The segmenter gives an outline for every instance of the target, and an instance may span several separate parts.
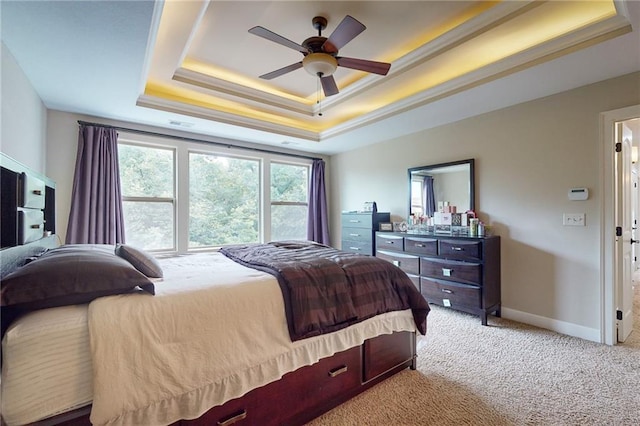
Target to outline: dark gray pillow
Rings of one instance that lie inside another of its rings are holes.
[[[68,245],[47,251],[36,259],[3,278],[1,284],[1,306],[18,308],[22,310],[31,310],[90,302],[97,297],[143,290],[151,294],[155,294],[154,284],[143,274],[136,269],[127,261],[115,255],[112,246]]]
[[[149,253],[139,248],[130,245],[122,244],[117,244],[115,250],[116,254],[129,262],[138,270],[148,277],[155,278],[163,278],[163,271],[157,260]]]

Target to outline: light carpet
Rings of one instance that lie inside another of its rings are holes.
[[[489,326],[482,326],[478,317],[434,306],[429,315],[427,336],[418,339],[418,367],[416,371],[406,370],[309,423],[309,426],[344,425],[554,425],[640,425],[640,285],[635,296],[635,331],[625,344],[612,347],[560,334],[500,318],[490,317]]]

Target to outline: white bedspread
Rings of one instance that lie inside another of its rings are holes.
[[[111,296],[96,300],[89,305],[89,326],[94,376],[94,396],[91,422],[99,425],[168,424],[183,418],[197,418],[210,408],[242,395],[252,389],[278,379],[286,373],[362,343],[367,338],[396,331],[415,331],[415,325],[410,311],[388,313],[334,333],[292,343],[288,334],[281,292],[275,277],[237,264],[218,253],[204,253],[161,260],[166,278],[156,284],[156,295]]]
[[[87,305],[74,305],[36,311],[28,314],[12,324],[3,338],[2,345],[3,358],[1,391],[2,399],[2,419],[9,425],[22,425],[90,404],[92,400],[93,388],[91,356],[89,350],[89,334],[87,324]]]

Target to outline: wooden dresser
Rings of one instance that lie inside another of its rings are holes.
[[[375,232],[379,230],[379,223],[390,222],[390,213],[376,212],[343,212],[341,219],[341,234],[342,232],[341,247],[342,250],[370,255],[374,255],[375,246],[374,241]]]
[[[487,325],[487,315],[494,312],[499,318],[501,305],[501,281],[500,236],[476,237],[376,232],[376,256],[391,262],[405,271],[428,302],[479,315],[483,325]]]

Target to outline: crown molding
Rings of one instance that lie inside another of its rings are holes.
[[[155,109],[214,121],[226,124],[241,126],[256,130],[279,134],[286,136],[298,138],[314,142],[319,142],[319,134],[316,132],[256,119],[251,118],[207,108],[187,104],[153,96],[143,94],[138,97],[136,104],[137,106]]]
[[[177,69],[173,76],[173,80],[196,86],[215,92],[215,94],[230,100],[238,101],[238,99],[252,103],[254,107],[268,105],[282,109],[290,112],[307,116],[313,116],[313,109],[311,104],[305,104],[304,102],[291,100],[284,97],[266,92],[247,86],[235,83],[206,74],[180,67]]]

